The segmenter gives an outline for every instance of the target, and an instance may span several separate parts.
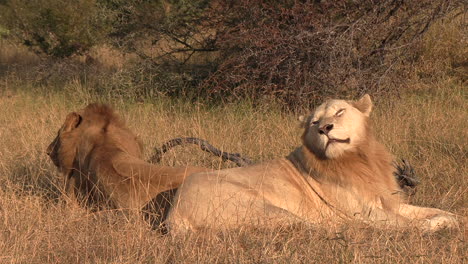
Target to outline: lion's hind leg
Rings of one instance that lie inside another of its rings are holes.
[[[151,225],[152,229],[160,231],[162,234],[166,234],[168,231],[165,222],[168,216],[169,211],[173,204],[173,202],[177,189],[170,189],[172,190],[165,191],[160,193],[154,198],[145,205],[142,209],[143,218]]]

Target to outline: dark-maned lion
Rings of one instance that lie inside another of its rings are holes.
[[[100,104],[90,104],[81,111],[68,114],[64,123],[60,129],[57,136],[47,149],[47,153],[64,176],[66,192],[71,196],[76,198],[81,203],[96,208],[114,208],[135,209],[139,210],[158,194],[178,187],[187,175],[197,172],[209,171],[208,169],[199,167],[170,167],[151,164],[142,160],[141,144],[137,138],[126,126],[110,107]]]
[[[370,129],[369,116],[372,109],[372,103],[368,94],[357,101],[331,100],[322,104],[304,122],[303,144],[286,157],[246,167],[191,174],[178,190],[166,222],[170,232],[180,232],[210,228],[222,229],[250,225],[263,225],[267,223],[288,223],[301,222],[325,225],[348,219],[356,219],[377,226],[390,226],[395,227],[413,225],[432,231],[442,228],[457,226],[457,221],[453,214],[437,209],[414,206],[407,203],[393,173],[395,169],[392,165],[393,158],[382,144],[376,141]]]

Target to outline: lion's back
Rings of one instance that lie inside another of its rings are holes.
[[[286,218],[294,222],[308,218],[307,214],[312,199],[314,204],[320,203],[320,199],[304,189],[306,182],[297,177],[303,177],[286,158],[272,161],[247,167],[230,169],[212,172],[198,173],[189,176],[179,189],[176,196],[173,207],[168,218],[169,225],[173,229],[196,229],[202,226],[221,227],[226,228],[251,223],[278,221],[283,222]]]

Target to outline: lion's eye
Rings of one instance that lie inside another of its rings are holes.
[[[341,109],[337,111],[335,115],[336,116],[338,117],[342,115],[345,111],[345,109]]]
[[[318,124],[320,122],[317,120],[315,121],[310,122],[314,125]]]

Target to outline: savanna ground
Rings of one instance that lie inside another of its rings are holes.
[[[284,156],[300,144],[301,131],[297,118],[299,114],[306,114],[307,110],[292,112],[283,111],[274,104],[253,105],[247,102],[211,106],[201,103],[190,103],[162,98],[146,102],[133,102],[102,94],[98,96],[88,91],[86,85],[79,81],[69,82],[59,91],[46,85],[31,85],[30,80],[23,80],[20,73],[10,73],[1,79],[0,90],[0,263],[335,263],[468,263],[467,226],[430,234],[411,229],[399,230],[384,230],[372,228],[359,223],[349,223],[338,230],[331,231],[311,226],[291,226],[233,230],[229,232],[200,235],[192,234],[182,237],[163,236],[150,228],[137,214],[126,216],[116,211],[89,212],[85,209],[65,205],[61,194],[60,177],[44,151],[68,113],[96,101],[110,103],[123,116],[130,128],[138,134],[144,142],[146,159],[152,154],[153,149],[169,139],[181,136],[193,136],[202,138],[226,151],[241,153],[258,161]],[[415,69],[414,78],[400,95],[376,99],[372,120],[377,137],[387,145],[396,156],[410,161],[421,181],[416,194],[411,200],[413,204],[435,207],[455,213],[462,218],[467,216],[468,193],[467,142],[468,134],[466,78],[455,78],[448,74],[437,74],[437,78],[422,79],[417,77],[426,72],[434,73],[444,66],[433,62],[444,57],[445,51],[452,49],[435,42],[427,53],[431,55]],[[177,147],[165,155],[162,163],[168,165],[198,165],[216,168],[223,168],[233,166],[192,147]],[[24,60],[24,70],[37,59],[13,52],[4,46],[0,55],[5,62]]]

